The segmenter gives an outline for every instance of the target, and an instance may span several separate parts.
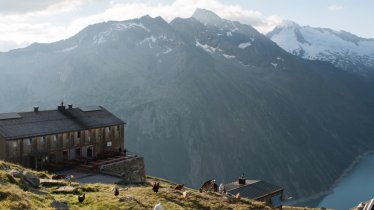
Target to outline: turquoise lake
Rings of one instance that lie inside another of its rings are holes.
[[[374,154],[370,154],[362,157],[359,161],[347,175],[341,180],[333,190],[331,194],[325,196],[319,204],[318,207],[324,207],[331,208],[339,210],[346,210],[351,208],[363,201],[366,201],[374,198]]]

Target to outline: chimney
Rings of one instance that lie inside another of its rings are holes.
[[[245,185],[246,183],[246,179],[244,175],[243,173],[243,175],[239,177],[238,182],[239,185]]]
[[[37,106],[32,107],[34,108],[34,112],[38,112],[39,111],[39,107]]]
[[[72,103],[71,105],[70,103],[68,106],[68,109],[72,109],[73,107]]]
[[[58,110],[61,111],[65,110],[64,102],[62,100],[61,103],[58,107]]]
[[[240,185],[245,185],[246,183],[246,179],[240,178],[239,177],[238,182]]]

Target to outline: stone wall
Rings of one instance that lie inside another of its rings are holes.
[[[124,160],[109,164],[101,166],[100,171],[101,173],[116,176],[123,178],[125,182],[134,183],[146,182],[145,176],[145,172],[144,159],[145,158],[137,156],[139,157],[134,157]]]

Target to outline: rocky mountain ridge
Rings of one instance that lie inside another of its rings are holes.
[[[331,63],[337,67],[345,70],[363,75],[371,74],[374,70],[374,39],[370,39],[362,38],[345,31],[337,31],[326,28],[316,28],[308,26],[301,26],[294,22],[290,21],[284,21],[282,25],[277,26],[274,30],[268,33],[267,36],[285,50],[295,55],[306,59],[326,61]]]

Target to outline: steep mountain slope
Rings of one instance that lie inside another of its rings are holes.
[[[163,179],[153,178],[148,178],[148,183],[133,185],[126,185],[122,183],[116,185],[79,183],[74,182],[70,184],[66,181],[62,180],[58,180],[56,184],[51,183],[50,179],[52,174],[37,172],[16,165],[1,161],[0,180],[1,184],[0,189],[1,198],[0,203],[2,209],[20,209],[24,210],[29,209],[106,209],[110,210],[143,209],[153,209],[157,203],[161,203],[165,209],[247,209],[263,210],[272,208],[263,203],[247,199],[236,200],[231,202],[219,193],[201,193],[197,190],[195,190],[184,187],[183,191],[175,190],[175,184]],[[15,174],[18,172],[26,172],[33,175],[37,178],[43,179],[42,181],[50,184],[42,184],[37,189]],[[152,190],[152,185],[155,181],[161,182],[159,192],[155,194]],[[57,190],[61,186],[68,187],[72,187],[76,190],[67,191],[62,193]],[[115,185],[119,190],[119,196],[114,196],[112,190]],[[82,202],[78,202],[77,196],[85,193],[85,198]],[[188,191],[189,195],[188,199],[184,199],[182,195],[184,191]],[[296,210],[305,208],[289,207],[285,206],[284,209],[292,209]],[[3,169],[4,165],[11,169]]]
[[[300,57],[312,60],[320,60],[329,62],[340,68],[365,75],[374,71],[374,39],[365,39],[344,31],[336,31],[325,28],[315,28],[308,26],[301,26],[291,21],[284,21],[283,25],[278,26],[272,31],[267,34],[267,36],[288,52]]]
[[[266,180],[285,187],[288,194],[296,198],[306,197],[327,190],[360,152],[373,149],[373,112],[370,100],[373,92],[362,79],[322,62],[304,60],[287,53],[270,40],[249,26],[223,19],[206,10],[197,10],[192,18],[184,19],[177,18],[169,24],[162,19],[147,16],[137,19],[119,22],[108,22],[89,26],[70,39],[50,44],[35,44],[26,48],[0,54],[0,88],[2,112],[24,110],[34,105],[40,105],[42,109],[54,107],[62,99],[68,103],[83,105],[102,104],[128,122],[126,130],[126,144],[129,150],[145,154],[147,173],[197,187],[204,180],[215,178],[220,182],[230,182],[243,172],[250,178]]]

